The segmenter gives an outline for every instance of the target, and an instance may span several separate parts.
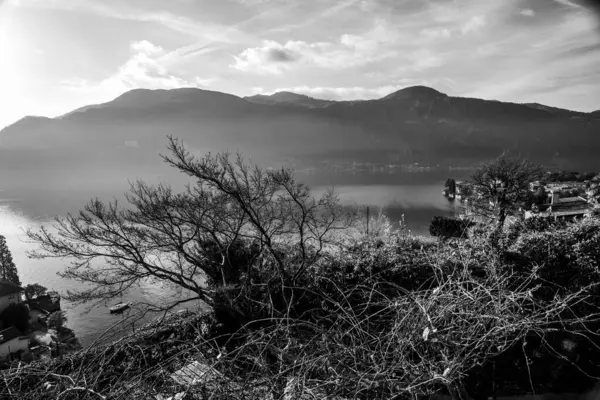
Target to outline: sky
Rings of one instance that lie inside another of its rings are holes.
[[[194,87],[225,92],[241,96],[285,90],[327,99],[341,100],[378,98],[407,86],[426,85],[453,96],[465,96],[516,102],[534,102],[581,111],[600,110],[600,10],[585,0],[116,0],[0,0],[0,128],[28,115],[58,116],[81,106],[106,102],[131,89]]]

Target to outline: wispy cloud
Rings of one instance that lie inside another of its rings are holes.
[[[486,20],[484,16],[479,15],[471,17],[467,22],[466,22],[462,25],[461,30],[462,34],[464,35],[478,30],[485,26],[486,22]]]
[[[552,0],[559,4],[573,8],[580,9],[584,7],[580,5],[569,0]]]
[[[411,68],[418,71],[438,67],[444,64],[444,62],[441,55],[432,52],[432,51],[425,49],[420,49],[411,54],[411,59],[413,62]]]
[[[333,5],[321,10],[317,10],[317,12],[300,22],[295,22],[286,24],[266,30],[263,34],[270,35],[281,32],[287,32],[309,26],[320,20],[322,20],[330,17],[334,17],[344,10],[360,3],[360,0],[335,0]]]
[[[235,43],[248,40],[248,34],[239,30],[233,25],[225,25],[216,23],[209,20],[198,20],[162,10],[150,10],[133,7],[124,1],[117,3],[109,3],[96,0],[20,0],[20,5],[26,7],[56,9],[85,12],[110,18],[140,22],[149,22],[156,23],[173,30],[197,38],[202,38],[212,42]]]
[[[79,78],[62,81],[64,87],[97,96],[103,99],[107,100],[129,90],[137,88],[164,89],[170,89],[184,87],[207,87],[214,82],[214,78],[209,79],[197,77],[186,79],[174,74],[158,61],[165,53],[164,49],[146,40],[130,43],[131,56],[113,75],[99,82],[92,82]]]
[[[248,48],[242,51],[238,56],[234,56],[235,63],[231,64],[230,67],[243,71],[251,71],[259,73],[263,73],[280,74],[282,71],[290,68],[292,63],[300,59],[303,55],[297,51],[299,48],[309,46],[304,42],[290,42],[283,44],[273,41],[264,41],[261,47]]]
[[[397,43],[398,35],[384,23],[379,20],[374,27],[360,35],[352,34],[342,34],[337,41],[310,42],[299,40],[292,40],[282,43],[270,40],[263,42],[261,46],[244,49],[239,55],[234,56],[235,62],[229,66],[238,70],[261,73],[280,73],[298,66],[337,69],[355,68],[364,65],[373,63],[398,54],[398,50],[394,47]]]
[[[595,98],[600,100],[600,71],[589,66],[600,65],[600,42],[596,36],[591,34],[597,27],[595,16],[584,13],[576,12],[570,14],[561,14],[558,19],[536,27],[533,32],[514,33],[506,45],[506,49],[497,51],[488,58],[490,65],[494,65],[493,73],[486,75],[470,67],[471,81],[464,81],[464,87],[472,85],[472,90],[468,90],[464,94],[480,97],[509,101],[530,102],[539,102],[566,108],[574,108],[590,111],[599,107],[590,99]],[[585,110],[576,104],[587,104]],[[588,89],[582,90],[586,84]]]
[[[448,38],[452,36],[450,29],[446,28],[425,28],[427,29],[422,29],[420,32],[421,35],[431,39]]]
[[[524,9],[520,11],[520,14],[527,17],[534,17],[535,15],[535,11],[531,9]]]

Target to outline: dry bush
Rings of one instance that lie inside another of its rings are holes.
[[[551,299],[536,296],[537,278],[534,273],[509,271],[495,253],[484,248],[474,250],[466,245],[449,244],[418,247],[412,242],[391,235],[378,243],[373,241],[320,262],[311,268],[300,289],[310,301],[303,303],[300,297],[295,298],[303,307],[288,315],[267,317],[247,324],[235,334],[223,335],[213,317],[178,314],[155,323],[109,346],[94,347],[78,353],[44,363],[16,366],[3,374],[4,388],[0,389],[0,395],[27,398],[152,398],[160,394],[165,398],[183,393],[182,399],[202,398],[223,399],[372,399],[415,398],[446,390],[456,399],[470,397],[465,380],[471,372],[505,351],[520,347],[532,334],[542,338],[555,332],[567,332],[596,343],[595,334],[585,328],[598,319],[596,313],[579,314],[575,311],[581,303],[589,302],[592,286],[582,287]],[[189,387],[176,384],[169,375],[192,361],[200,361],[214,372],[215,379]],[[404,285],[395,283],[403,275],[421,274],[426,277],[420,284]],[[483,274],[473,274],[475,264],[481,266]],[[355,267],[349,276],[346,267]]]
[[[474,276],[470,260],[463,263],[455,262],[450,269],[447,260],[432,259],[429,267],[433,280],[421,288],[409,291],[399,286],[390,292],[391,282],[373,280],[341,289],[333,280],[330,287],[339,287],[338,293],[322,294],[324,307],[312,311],[312,320],[278,319],[265,328],[244,332],[248,339],[242,346],[237,347],[228,355],[229,365],[248,365],[246,379],[273,388],[275,399],[293,384],[307,398],[396,398],[428,396],[444,388],[455,398],[469,398],[464,382],[470,372],[506,351],[521,345],[532,336],[544,337],[555,332],[567,332],[594,343],[597,335],[585,327],[598,320],[598,313],[579,315],[574,310],[581,304],[589,301],[593,284],[549,300],[536,297],[535,274],[517,276],[500,268],[490,255],[483,277]],[[458,260],[468,254],[454,254]]]

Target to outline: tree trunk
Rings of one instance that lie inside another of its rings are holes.
[[[506,218],[506,210],[502,208],[501,208],[499,212],[498,219],[498,223],[497,227],[498,231],[502,231]]]
[[[452,399],[453,400],[471,400],[471,396],[470,396],[462,383],[463,382],[452,382],[454,383],[449,383],[447,386],[448,391]]]

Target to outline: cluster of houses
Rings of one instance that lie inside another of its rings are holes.
[[[32,326],[40,321],[45,320],[50,313],[60,309],[60,298],[56,292],[49,292],[48,294],[27,300],[24,294],[24,288],[14,283],[7,280],[0,279],[0,314],[12,304],[26,303],[29,309],[29,323]],[[31,346],[31,341],[29,336],[23,333],[14,326],[3,326],[0,320],[0,361],[10,361],[14,359],[22,359],[29,356],[36,351],[36,348]]]
[[[0,326],[0,359],[9,360],[15,357],[20,357],[24,354],[29,354],[30,341],[28,336],[24,336],[15,326]],[[0,314],[12,304],[17,304],[22,302],[24,289],[18,285],[6,280],[0,280]]]
[[[591,215],[594,209],[600,208],[598,200],[600,193],[600,186],[598,182],[564,182],[543,184],[538,181],[530,184],[530,191],[535,192],[541,191],[547,195],[542,204],[534,204],[530,210],[523,210],[525,219],[535,216],[561,218],[569,219],[587,217]]]
[[[576,219],[590,216],[594,210],[600,209],[600,174],[591,180],[580,182],[579,181],[550,183],[532,182],[529,186],[529,190],[534,194],[542,193],[542,200],[538,199],[537,204],[533,204],[530,209],[522,208],[521,215],[525,220],[535,216],[559,219]],[[478,194],[464,181],[457,181],[452,183],[451,188],[447,186],[442,193],[449,198],[460,200],[468,205],[465,208],[465,214],[469,214],[468,202],[470,197]]]

